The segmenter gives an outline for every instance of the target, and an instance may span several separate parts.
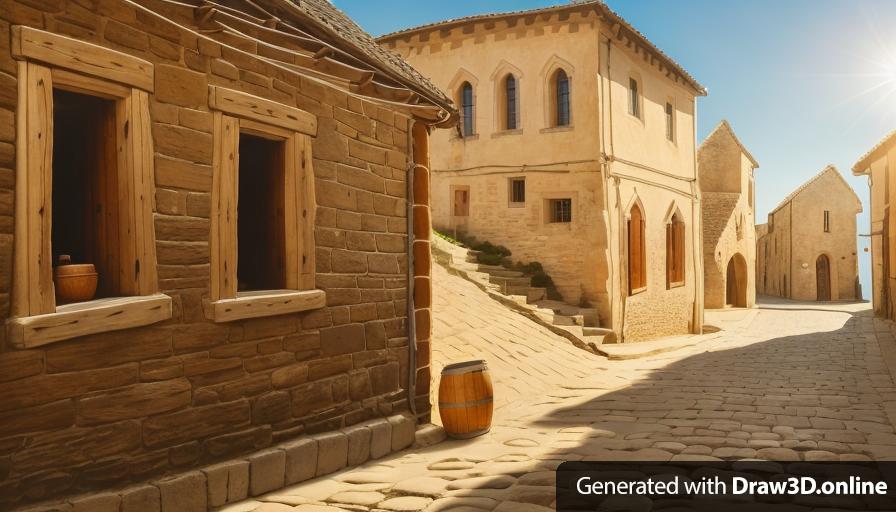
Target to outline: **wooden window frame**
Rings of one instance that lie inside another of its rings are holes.
[[[315,288],[315,258],[314,229],[316,205],[315,200],[311,137],[317,134],[317,117],[302,110],[231,89],[209,85],[209,104],[213,114],[214,149],[213,156],[213,185],[211,203],[211,277],[210,296],[205,306],[206,316],[216,322],[226,322],[243,319],[292,313],[324,307],[326,303],[325,292]],[[237,211],[239,184],[239,138],[241,132],[283,142],[285,151],[284,194],[285,248],[286,256],[285,289],[239,291],[237,284],[238,237]]]
[[[85,335],[147,325],[172,318],[171,298],[158,291],[153,215],[154,189],[153,151],[148,97],[154,85],[153,65],[147,61],[100,46],[24,26],[13,26],[12,31],[12,55],[18,62],[18,101],[17,110],[14,275],[10,317],[7,321],[8,341],[16,348],[29,348]],[[52,264],[53,88],[114,100],[117,141],[119,193],[119,241],[122,261],[134,260],[134,265],[119,263],[119,296],[56,306]]]
[[[678,215],[674,215],[666,225],[666,283],[667,289],[677,288],[685,285],[686,281],[685,252],[685,223]]]
[[[644,209],[636,203],[629,210],[626,221],[627,245],[628,290],[630,295],[635,295],[646,290],[648,286],[646,258],[646,223]],[[638,212],[638,217],[634,219],[632,213],[636,207]]]
[[[572,197],[558,197],[556,198],[547,198],[547,221],[549,224],[560,225],[571,225],[573,221],[573,201]],[[555,205],[563,201],[569,201],[568,220],[558,220],[559,216],[555,216]]]
[[[526,202],[525,198],[526,194],[525,185],[526,181],[525,177],[513,177],[508,179],[508,206],[511,208],[521,208],[525,207]],[[514,201],[514,184],[519,182],[523,182],[523,187],[522,191],[523,195],[523,201]]]

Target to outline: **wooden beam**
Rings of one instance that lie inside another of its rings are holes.
[[[312,142],[309,136],[302,136],[300,147],[301,164],[298,169],[301,173],[301,181],[296,184],[304,192],[301,196],[300,208],[302,219],[303,243],[301,249],[301,265],[302,279],[301,288],[308,290],[316,288],[316,264],[315,237],[314,232],[316,220],[316,212],[315,177],[313,167]]]
[[[307,290],[303,291],[285,290],[272,290],[274,291],[251,292],[242,292],[235,298],[206,302],[205,307],[206,317],[216,322],[226,322],[243,319],[286,314],[321,308],[326,305],[326,293],[321,290]]]
[[[56,88],[78,93],[115,100],[128,97],[133,89],[104,79],[96,78],[59,68],[55,68],[51,70],[54,88]]]
[[[129,85],[151,92],[154,87],[154,76],[153,65],[148,61],[101,46],[29,27],[17,25],[12,28],[12,54],[14,58],[38,61],[97,77]]]
[[[239,117],[270,124],[295,131],[315,136],[317,132],[317,121],[316,116],[297,108],[238,91],[216,86],[209,86],[209,107]]]
[[[13,346],[19,348],[31,348],[81,336],[147,325],[172,318],[172,298],[163,294],[156,294],[148,296],[102,299],[61,306],[52,313],[19,318],[12,318],[7,321],[8,339]]]
[[[235,297],[237,290],[237,220],[239,145],[239,120],[216,111],[214,115],[214,129],[215,141],[213,153],[213,178],[211,224],[211,252],[210,257],[211,281],[210,296],[213,301]]]

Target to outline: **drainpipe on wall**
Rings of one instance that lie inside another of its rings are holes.
[[[408,402],[411,413],[417,418],[416,401],[416,375],[417,371],[416,362],[416,328],[414,290],[415,280],[415,270],[413,246],[414,242],[414,197],[413,180],[415,166],[413,136],[413,130],[409,128],[408,133],[408,168],[406,176],[407,238],[407,299],[406,303],[408,351]]]

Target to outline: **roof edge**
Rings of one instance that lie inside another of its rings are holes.
[[[581,9],[593,9],[600,15],[607,18],[613,23],[625,28],[629,32],[670,68],[674,70],[695,92],[696,96],[706,96],[708,92],[707,88],[701,84],[680,65],[655,45],[644,35],[618,14],[611,9],[601,0],[592,0],[551,6],[523,11],[515,11],[474,15],[421,25],[385,34],[374,38],[377,43],[387,42],[418,33],[462,26],[471,23],[487,20],[494,20],[550,13],[550,14]]]
[[[879,142],[870,149],[853,165],[851,170],[854,175],[865,175],[869,174],[869,168],[873,160],[877,159],[882,151],[886,151],[896,143],[896,130],[893,130],[882,138]]]

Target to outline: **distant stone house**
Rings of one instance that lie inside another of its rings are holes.
[[[598,310],[601,326],[613,329],[623,342],[699,331],[702,325],[703,275],[694,132],[696,98],[707,93],[694,78],[602,2],[589,1],[521,12],[490,14],[440,22],[385,35],[377,40],[409,61],[453,97],[461,113],[458,129],[433,135],[433,224],[437,229],[470,235],[509,248],[515,261],[541,263],[567,304],[588,303]]]
[[[896,319],[896,249],[896,217],[892,216],[890,211],[891,199],[896,197],[896,181],[891,176],[891,170],[896,170],[896,131],[889,134],[862,156],[852,169],[853,175],[868,176],[871,203],[870,224],[872,267],[872,302],[876,315],[891,319]]]
[[[726,306],[751,307],[755,304],[755,255],[756,247],[755,228],[755,192],[754,171],[759,165],[738,139],[727,121],[723,120],[697,149],[698,167],[698,181],[701,193],[703,222],[704,302],[706,308],[721,308]]]
[[[430,296],[428,133],[435,125],[454,123],[456,113],[449,99],[405,62],[386,51],[326,0],[246,0],[46,1],[9,0],[0,10],[0,306],[5,322],[0,353],[0,509],[99,488],[109,488],[184,471],[311,434],[333,432],[318,454],[316,440],[299,470],[284,472],[284,451],[269,453],[263,468],[279,467],[280,484],[322,474],[408,444],[414,435],[383,439],[392,428],[380,418],[409,411],[425,422],[429,414]],[[186,510],[217,506],[268,486],[253,473],[251,491],[236,484],[249,482],[246,462],[213,474],[225,491],[211,493],[213,472],[194,472],[186,486],[165,486],[172,504],[194,499]],[[54,264],[64,254],[99,271],[95,298],[65,304],[54,281]],[[357,426],[348,456],[342,428]],[[149,499],[166,501],[164,488],[149,486]]]
[[[818,174],[791,193],[769,215],[767,224],[757,226],[757,263],[756,267],[757,293],[807,301],[852,300],[861,298],[858,281],[856,225],[856,215],[862,211],[861,201],[834,166],[828,166]]]

